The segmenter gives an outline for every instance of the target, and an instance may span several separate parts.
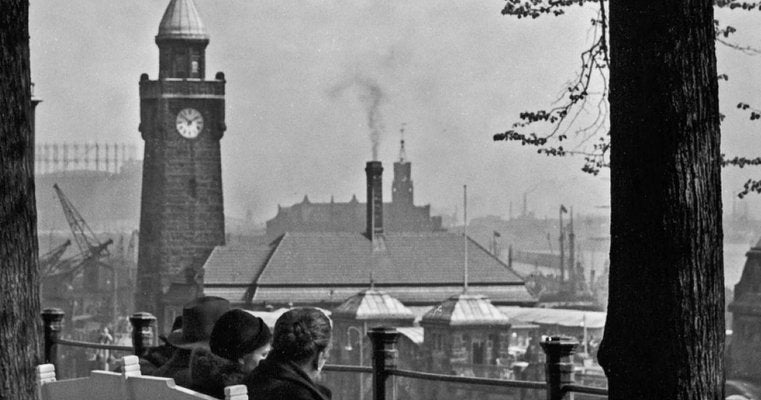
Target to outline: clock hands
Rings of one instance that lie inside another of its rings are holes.
[[[194,138],[203,130],[204,124],[203,114],[193,109],[183,109],[177,114],[176,125],[177,131],[183,136],[187,138]]]

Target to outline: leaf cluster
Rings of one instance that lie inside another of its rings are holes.
[[[584,172],[596,175],[607,165],[607,152],[609,148],[607,141],[606,117],[607,97],[607,78],[605,74],[608,64],[608,51],[606,34],[607,28],[604,0],[595,0],[599,5],[601,13],[590,21],[595,32],[593,44],[581,54],[580,73],[574,80],[568,83],[552,108],[520,112],[518,121],[513,124],[510,130],[493,135],[494,141],[510,141],[519,142],[524,146],[536,146],[538,153],[552,156],[583,155],[585,159]],[[520,18],[530,16],[535,18],[543,14],[561,15],[552,10],[576,4],[582,5],[593,0],[532,0],[526,1],[508,0],[503,14],[512,15]],[[597,103],[598,113],[593,123],[578,129],[573,125],[591,98],[590,88],[593,81],[597,76],[603,84],[603,90]],[[576,129],[574,133],[585,135],[582,143],[605,131],[602,139],[592,146],[592,152],[585,152],[577,149],[568,149],[556,143],[562,142],[568,138],[571,129]],[[525,133],[520,132],[542,124],[547,124],[551,126],[549,133],[539,134],[535,132]]]
[[[749,110],[750,114],[749,118],[751,121],[759,119],[761,119],[761,110],[756,109],[751,107],[750,105],[746,103],[741,102],[737,104],[737,108],[743,110]]]
[[[608,65],[607,38],[607,20],[605,12],[605,0],[507,0],[502,14],[522,18],[537,18],[543,15],[559,16],[563,14],[563,8],[593,2],[599,5],[598,17],[590,21],[595,33],[593,45],[581,54],[581,66],[579,76],[565,87],[564,94],[552,104],[561,104],[552,108],[520,112],[518,121],[513,124],[511,129],[494,135],[493,140],[519,142],[524,146],[536,146],[538,153],[550,156],[584,155],[583,172],[596,175],[604,168],[609,166],[607,156],[610,150],[609,133],[607,126],[607,80],[606,73]],[[576,118],[588,103],[593,72],[602,78],[604,88],[597,104],[597,117],[590,125],[582,127],[575,126]],[[761,50],[748,46],[741,46],[725,40],[738,31],[734,26],[721,26],[718,20],[714,20],[715,34],[717,42],[748,55],[761,55]],[[740,0],[715,0],[714,5],[732,10],[761,10],[761,1],[752,2]],[[757,158],[738,157],[728,158],[722,155],[721,166],[735,166],[740,168],[761,165],[761,157]],[[744,186],[744,190],[737,195],[741,198],[751,192],[761,193],[761,180],[749,179]],[[748,110],[750,121],[761,120],[761,110],[756,109],[745,103],[738,103],[737,109]],[[574,149],[567,149],[558,144],[568,138],[571,131],[581,142]],[[535,132],[525,133],[520,132],[538,124],[548,124],[552,126],[547,134],[539,134]],[[596,139],[589,150],[576,150],[591,139]],[[718,74],[717,81],[728,81],[730,77],[726,74]],[[724,114],[720,114],[720,120],[724,120]]]
[[[751,10],[757,9],[761,10],[760,2],[754,2],[731,0],[716,0],[714,3],[717,7],[726,8],[733,10],[737,9],[750,11]]]
[[[574,5],[582,6],[586,2],[595,1],[597,0],[511,0],[507,0],[505,6],[502,11],[502,15],[510,15],[519,18],[537,18],[543,15],[561,16],[565,13],[564,8]]]

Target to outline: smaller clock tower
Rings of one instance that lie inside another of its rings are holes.
[[[209,36],[192,0],[171,0],[161,21],[155,41],[159,49],[159,74],[157,80],[150,80],[146,73],[140,77],[140,131],[145,144],[142,187],[136,309],[153,313],[158,319],[160,328],[166,326],[181,310],[183,304],[202,294],[201,268],[215,246],[224,244],[225,233],[221,171],[220,141],[225,130],[225,78],[219,71],[213,80],[205,79],[205,49],[209,42]]]
[[[392,186],[392,203],[398,206],[413,206],[413,183],[411,179],[411,163],[407,160],[404,140],[402,137],[400,144],[399,161],[393,164],[394,174],[394,178]]]

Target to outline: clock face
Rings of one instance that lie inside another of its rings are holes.
[[[185,138],[192,139],[197,137],[203,129],[204,121],[202,114],[198,110],[191,108],[185,108],[179,112],[176,118],[176,128],[179,134]]]

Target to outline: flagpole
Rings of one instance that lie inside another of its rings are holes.
[[[588,341],[587,330],[586,319],[586,315],[584,312],[583,317],[583,335],[584,345],[583,343],[584,349],[584,353],[589,354],[588,351]]]
[[[565,277],[564,256],[565,258],[564,251],[564,236],[563,221],[562,217],[564,208],[565,207],[561,204],[559,211],[559,234],[560,256],[560,281],[561,285],[564,281]]]
[[[464,262],[463,281],[464,283],[463,288],[463,292],[467,292],[468,288],[468,246],[467,227],[468,223],[467,214],[467,185],[463,185],[463,193],[464,215],[464,232],[463,236],[464,238]]]

